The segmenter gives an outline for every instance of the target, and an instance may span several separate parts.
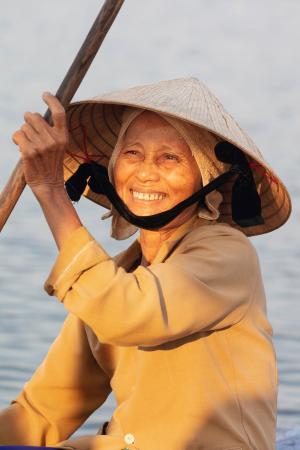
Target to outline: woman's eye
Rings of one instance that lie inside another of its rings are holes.
[[[164,154],[164,158],[168,160],[172,160],[177,161],[179,160],[178,156],[174,154],[172,154],[166,153],[168,154]]]
[[[124,152],[124,154],[129,155],[134,155],[132,156],[138,155],[139,152],[136,150],[128,150]]]

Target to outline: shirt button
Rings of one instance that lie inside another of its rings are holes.
[[[129,433],[125,435],[124,440],[126,444],[134,444],[135,440],[135,438],[133,434]]]

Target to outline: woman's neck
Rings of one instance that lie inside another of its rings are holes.
[[[142,253],[142,265],[148,265],[152,263],[158,252],[163,242],[169,238],[181,225],[189,220],[194,217],[195,211],[195,207],[192,208],[190,207],[182,213],[167,225],[160,229],[155,231],[151,230],[140,229],[140,242]]]
[[[140,243],[142,251],[142,265],[148,265],[152,263],[157,253],[163,242],[169,238],[169,237],[175,230],[173,229],[154,231],[142,229],[140,231]]]

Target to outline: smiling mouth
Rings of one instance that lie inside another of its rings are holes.
[[[135,191],[131,189],[130,190],[131,194],[135,200],[152,201],[163,200],[167,195],[164,193],[158,192],[154,192],[148,193]]]

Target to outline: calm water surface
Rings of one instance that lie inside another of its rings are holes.
[[[299,91],[300,63],[298,44],[300,37],[300,3],[292,0],[250,0],[217,0],[213,2],[205,0],[150,0],[127,0],[88,75],[78,92],[77,98],[85,98],[110,90],[148,82],[185,76],[196,76],[205,82],[237,120],[251,135],[290,190],[294,209],[291,219],[282,229],[265,236],[252,239],[259,253],[268,300],[268,314],[274,329],[274,340],[277,352],[280,379],[279,394],[278,433],[297,427],[300,421],[300,339],[299,264],[300,254],[299,233],[300,211],[299,202],[300,186],[298,173],[300,166],[300,95]],[[54,0],[50,2],[10,0],[1,3],[0,32],[0,125],[1,129],[0,188],[2,188],[18,158],[18,153],[9,136],[19,127],[24,110],[45,111],[39,96],[45,89],[55,92],[99,9],[99,0]],[[5,407],[14,397],[45,355],[50,344],[60,329],[65,313],[62,306],[43,292],[43,285],[57,253],[39,207],[27,189],[1,235],[0,248],[0,408]],[[109,223],[99,221],[104,210],[83,200],[78,209],[84,223],[110,253],[114,254],[129,245],[129,241],[117,242],[109,238]],[[93,416],[85,427],[91,431],[96,430],[98,421],[110,417],[114,401],[110,397],[104,407]]]

